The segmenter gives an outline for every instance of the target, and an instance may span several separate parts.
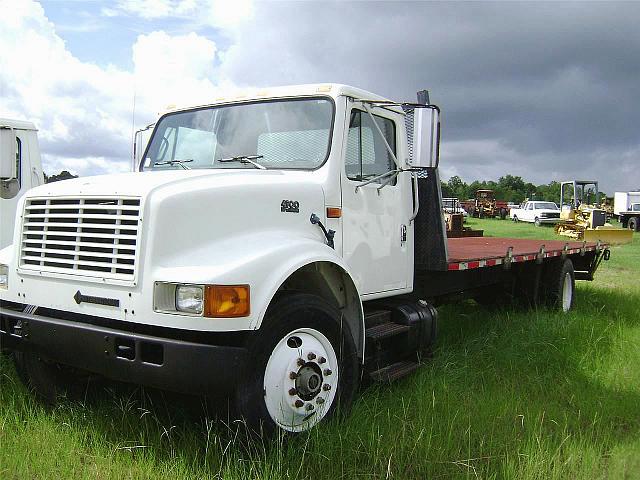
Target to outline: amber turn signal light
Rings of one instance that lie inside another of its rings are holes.
[[[326,211],[327,213],[327,218],[341,218],[341,214],[342,214],[341,208],[333,207],[327,207]]]
[[[204,316],[209,317],[226,318],[244,317],[250,315],[250,290],[249,285],[207,285],[205,289],[205,309]]]

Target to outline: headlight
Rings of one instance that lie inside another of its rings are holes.
[[[245,317],[250,315],[250,285],[212,285],[184,284],[165,282],[155,282],[154,291],[154,311],[161,313],[176,313],[213,318],[230,318]]]
[[[177,311],[182,312],[199,315],[202,314],[204,306],[204,290],[202,286],[183,285],[179,285],[176,287],[175,300],[175,306]]]
[[[8,265],[6,265],[0,264],[0,289],[8,289],[8,279],[9,269]]]

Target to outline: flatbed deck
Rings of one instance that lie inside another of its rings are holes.
[[[448,270],[463,270],[495,266],[508,262],[512,263],[534,261],[540,258],[547,258],[600,250],[607,245],[591,242],[586,242],[555,240],[518,239],[494,237],[469,237],[467,238],[451,238],[447,240],[448,252]]]

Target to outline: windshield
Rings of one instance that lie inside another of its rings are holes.
[[[160,119],[146,152],[142,170],[229,168],[257,168],[249,162],[229,161],[232,157],[248,157],[255,158],[254,162],[267,168],[282,169],[314,169],[323,164],[329,154],[330,142],[333,120],[333,101],[324,98],[277,100],[219,106],[169,114]]]
[[[555,203],[551,202],[537,202],[536,205],[536,209],[541,209],[558,210],[558,206]]]

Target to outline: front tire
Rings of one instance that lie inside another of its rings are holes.
[[[346,409],[352,403],[359,381],[359,363],[353,338],[348,326],[337,309],[317,296],[306,294],[284,295],[269,308],[263,325],[248,341],[249,360],[236,391],[236,401],[240,413],[252,431],[268,436],[280,431],[288,433],[297,433],[309,430],[323,420],[330,418],[338,408]]]
[[[541,222],[539,218],[537,217],[536,216],[534,220],[534,224],[536,227],[540,227],[541,226]]]
[[[638,217],[631,217],[628,221],[628,228],[633,231],[640,231],[640,218]]]
[[[81,399],[89,386],[90,376],[79,372],[71,368],[49,361],[33,351],[13,352],[13,359],[17,374],[28,389],[35,393],[40,400],[49,405],[54,405],[62,398]]]

